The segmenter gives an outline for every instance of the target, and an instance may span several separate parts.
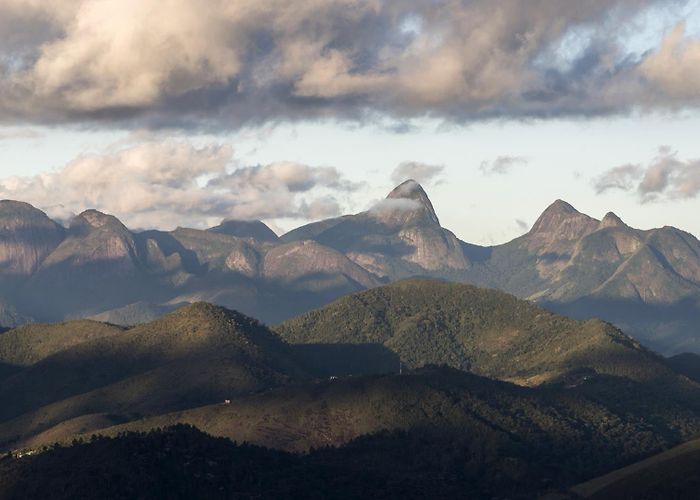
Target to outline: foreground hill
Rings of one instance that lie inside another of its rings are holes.
[[[312,343],[289,345],[260,323],[239,313],[201,302],[186,306],[155,321],[128,329],[83,322],[112,332],[92,339],[79,335],[66,337],[82,341],[27,360],[24,367],[0,380],[0,450],[40,449],[56,441],[66,444],[98,434],[116,435],[125,431],[148,431],[186,422],[210,434],[286,451],[312,453],[288,459],[318,484],[340,487],[333,478],[366,476],[374,479],[367,483],[387,496],[468,495],[475,498],[532,498],[537,492],[566,488],[664,450],[700,433],[700,387],[614,328],[599,321],[580,322],[563,318],[501,292],[432,280],[411,280],[381,287],[342,299],[337,303],[293,321],[285,335]],[[89,486],[97,473],[102,480],[120,482],[119,476],[104,476],[89,448],[79,448],[27,458],[40,469],[12,460],[0,465],[0,493],[6,480],[15,493],[26,478],[53,478],[35,485],[74,492],[62,476],[73,477],[75,487]],[[101,449],[130,473],[125,456],[153,463],[147,444],[137,445],[145,455],[131,448],[135,441],[119,439]],[[86,483],[61,469],[60,460],[71,460],[90,473]],[[137,475],[122,483],[149,487],[154,479]],[[215,486],[227,488],[230,468],[213,467],[223,482]],[[188,463],[209,463],[200,455],[184,452]],[[158,469],[169,473],[181,466],[171,462]],[[77,449],[85,452],[85,462],[71,454]],[[430,364],[451,364],[475,373]],[[406,362],[400,375],[397,353]],[[306,477],[286,484],[306,485]],[[172,456],[163,448],[155,457]],[[372,371],[389,373],[359,376]],[[329,446],[341,448],[311,452]]]
[[[431,433],[386,433],[357,440],[342,448],[319,450],[300,456],[244,444],[238,445],[225,439],[210,437],[191,427],[179,425],[171,428],[144,433],[126,433],[114,439],[96,438],[67,447],[57,447],[43,453],[18,459],[6,457],[0,459],[0,497],[8,500],[61,499],[184,498],[190,499],[265,498],[430,498],[530,498],[538,491],[552,489],[547,483],[521,476],[523,471],[508,461],[498,463],[484,456],[482,452],[456,443],[430,443]]]
[[[570,378],[568,383],[597,374],[620,376],[642,381],[676,377],[661,359],[609,324],[596,320],[581,322],[558,316],[528,302],[498,291],[433,280],[415,279],[395,283],[343,298],[325,307],[287,321],[275,328],[290,343],[351,344],[380,344],[398,354],[406,365],[416,368],[427,364],[443,364],[478,374],[526,385],[537,385],[548,382],[563,382]]]
[[[430,368],[404,374],[353,378],[286,387],[220,404],[140,420],[99,431],[110,435],[183,423],[193,424],[212,435],[289,451],[311,451],[307,458],[318,473],[318,466],[342,465],[341,477],[369,477],[363,484],[381,492],[395,488],[412,498],[440,494],[446,497],[503,498],[532,498],[537,491],[564,488],[673,445],[700,429],[698,415],[671,399],[649,393],[641,383],[633,386],[614,378],[605,382],[617,392],[633,391],[647,401],[635,407],[627,405],[623,408],[599,400],[581,388],[529,389],[449,369]],[[70,442],[73,436],[54,433],[24,443],[29,447],[40,447],[52,438]],[[299,476],[292,484],[304,483],[306,479]],[[341,448],[313,452],[328,446]],[[96,431],[92,430],[81,436],[86,439]]]
[[[108,432],[168,426],[181,421],[192,424],[211,434],[290,451],[307,451],[312,448],[342,445],[359,436],[386,430],[410,430],[427,426],[451,435],[456,439],[480,439],[485,436],[529,442],[529,446],[557,448],[557,460],[581,460],[583,456],[605,451],[607,460],[626,460],[633,456],[642,456],[651,449],[663,448],[692,434],[700,422],[693,410],[683,402],[655,392],[644,385],[614,377],[588,382],[576,388],[555,387],[544,389],[526,388],[447,368],[430,367],[398,375],[386,375],[339,379],[295,386],[237,399],[229,404],[192,409],[137,421],[116,427]],[[621,408],[612,401],[603,401],[597,391],[601,385],[618,390],[634,388],[647,401]],[[645,417],[653,412],[658,416],[651,428]]]
[[[589,498],[597,500],[620,499],[654,500],[660,498],[672,500],[696,499],[700,497],[700,476],[698,472],[700,465],[700,440],[696,439],[641,461],[576,486],[571,490],[583,498]]]
[[[135,413],[152,414],[205,404],[279,385],[305,376],[304,369],[298,365],[288,346],[261,324],[249,317],[208,304],[198,303],[178,310],[156,321],[112,335],[82,342],[45,358],[0,382],[0,442],[9,442],[74,418],[95,414],[100,426],[106,414],[112,421],[129,420]]]

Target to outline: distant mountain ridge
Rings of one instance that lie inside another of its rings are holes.
[[[601,316],[661,353],[700,352],[700,243],[693,235],[671,227],[643,231],[632,228],[611,212],[600,221],[577,211],[573,206],[559,199],[546,209],[528,233],[500,246],[480,247],[460,240],[442,225],[422,185],[410,179],[393,189],[384,200],[365,212],[309,223],[279,237],[260,221],[228,221],[207,230],[180,228],[170,232],[158,231],[131,232],[115,218],[90,209],[75,218],[67,230],[24,202],[0,201],[0,324],[11,326],[33,320],[50,321],[88,317],[106,318],[131,324],[144,321],[185,302],[208,301],[239,310],[272,324],[329,303],[344,295],[400,279],[425,276],[495,288],[529,299],[557,312],[581,319]]]

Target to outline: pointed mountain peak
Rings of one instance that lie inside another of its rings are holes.
[[[601,221],[600,226],[601,228],[612,227],[624,227],[628,226],[613,212],[608,212]]]
[[[558,199],[550,205],[543,214],[557,214],[566,215],[579,214],[581,213],[572,206],[572,205],[565,201],[560,199]]]
[[[126,227],[117,218],[94,209],[88,209],[83,212],[74,218],[71,224],[71,227],[88,225],[92,228],[97,229],[104,227],[108,227],[122,229],[126,230]]]
[[[439,224],[439,220],[436,214],[432,204],[427,194],[421,185],[413,179],[409,179],[400,184],[391,191],[386,198],[387,203],[379,205],[383,208],[402,210],[408,212],[424,212],[434,223]],[[412,206],[409,204],[401,203],[399,200],[409,200],[413,202]],[[389,200],[397,200],[397,204]]]
[[[251,238],[261,242],[275,242],[279,240],[279,236],[260,220],[240,220],[228,219],[223,221],[220,225],[207,229],[211,232],[242,238]]]
[[[426,193],[421,185],[416,181],[412,179],[408,179],[397,186],[388,194],[387,198],[396,198],[413,199],[417,201],[421,201],[428,198]]]
[[[546,209],[534,224],[530,234],[547,233],[557,234],[561,237],[567,239],[575,239],[592,230],[593,225],[598,225],[598,221],[578,211],[570,204],[562,200],[558,199]]]

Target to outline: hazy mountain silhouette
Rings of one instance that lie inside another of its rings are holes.
[[[210,301],[274,323],[326,304],[342,296],[394,280],[416,276],[426,276],[496,288],[539,303],[552,310],[580,319],[599,317],[610,321],[647,345],[666,354],[700,350],[700,243],[694,236],[671,227],[642,231],[630,227],[612,212],[599,221],[582,213],[560,199],[547,208],[528,233],[500,246],[484,247],[463,242],[442,226],[426,191],[411,179],[396,187],[386,198],[367,211],[305,225],[279,237],[260,221],[228,221],[208,230],[179,228],[170,232],[157,231],[131,232],[113,217],[91,210],[77,216],[66,230],[27,204],[5,201],[0,206],[0,323],[11,326],[34,320],[45,321],[94,317],[130,324],[145,321],[184,302]]]

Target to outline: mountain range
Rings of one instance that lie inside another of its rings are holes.
[[[486,247],[466,243],[442,226],[427,194],[417,182],[409,180],[396,187],[385,199],[365,212],[311,223],[279,237],[262,222],[229,220],[207,230],[180,228],[173,231],[130,231],[115,217],[92,210],[79,214],[65,228],[26,202],[0,201],[0,325],[10,327],[29,322],[89,318],[126,325],[152,320],[185,303],[205,301],[233,308],[271,324],[325,305],[339,297],[401,279],[418,276],[439,278],[503,290],[562,314],[579,319],[602,317],[660,353],[700,352],[700,243],[693,235],[671,227],[649,230],[633,229],[611,212],[600,221],[581,213],[560,199],[546,209],[527,234],[501,245]]]

